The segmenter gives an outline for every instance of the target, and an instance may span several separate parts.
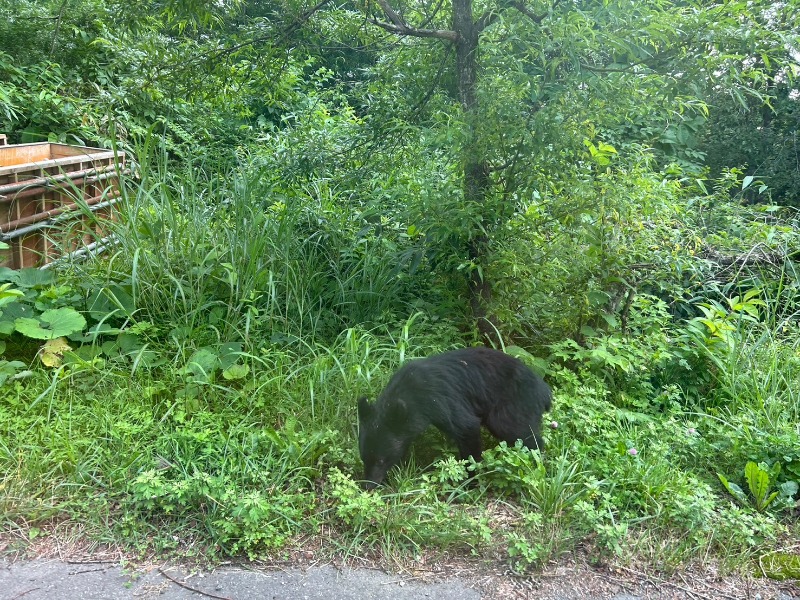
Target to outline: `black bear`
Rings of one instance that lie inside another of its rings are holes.
[[[551,408],[552,394],[548,385],[521,361],[502,352],[487,348],[467,348],[409,362],[394,375],[373,406],[365,397],[358,400],[359,434],[359,450],[365,469],[365,486],[370,489],[382,483],[388,471],[404,458],[412,441],[432,424],[456,442],[462,460],[472,456],[479,461],[482,449],[480,429],[482,424],[497,438],[512,444],[521,439],[526,447],[544,449],[540,433],[542,414]]]

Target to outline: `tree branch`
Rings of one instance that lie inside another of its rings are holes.
[[[442,75],[448,63],[450,55],[453,49],[452,44],[446,48],[442,62],[440,64],[433,82],[424,96],[413,108],[413,114],[419,114],[423,108],[428,102],[435,92],[435,91],[441,80]]]
[[[652,55],[648,58],[617,67],[591,65],[579,60],[579,64],[582,68],[595,73],[625,73],[630,72],[635,68],[643,66],[654,72],[658,73],[660,69],[666,65],[670,64],[675,57],[675,53],[671,51],[666,53]]]
[[[550,14],[549,11],[544,13],[540,15],[536,15],[530,8],[520,1],[514,1],[509,4],[513,7],[533,21],[534,23],[539,24]],[[559,2],[559,0],[556,0],[553,5],[553,9]]]
[[[368,18],[367,21],[372,24],[397,35],[427,38],[435,38],[447,40],[453,42],[457,40],[457,36],[456,32],[449,30],[440,30],[418,29],[405,25],[396,26],[396,25],[371,18]]]
[[[536,24],[540,24],[550,13],[550,11],[544,13],[540,15],[536,15],[533,11],[520,0],[516,0],[508,2],[507,6],[511,6],[526,16]],[[476,23],[476,28],[479,33],[494,23],[499,17],[499,11],[495,10],[489,10],[480,17]],[[555,0],[552,9],[559,4],[560,0]]]
[[[52,58],[55,52],[57,41],[59,35],[59,31],[61,26],[64,13],[68,4],[69,0],[64,0],[58,15],[56,18],[56,24],[49,55],[49,58],[53,59]]]
[[[481,32],[492,24],[497,20],[499,16],[499,12],[489,10],[480,17],[477,21],[475,25],[476,30],[480,33]]]
[[[385,30],[397,35],[427,38],[437,38],[455,42],[458,37],[455,31],[449,30],[438,30],[417,28],[408,25],[403,19],[389,4],[386,0],[375,0],[379,5],[390,22],[381,21],[371,18],[366,19],[371,23]]]
[[[409,27],[405,22],[391,6],[384,0],[375,0],[381,8],[389,19],[396,27],[401,29]]]
[[[246,41],[226,48],[209,51],[189,59],[167,65],[170,68],[197,62],[202,60],[211,61],[230,55],[248,46],[254,46],[259,43],[271,40],[276,44],[282,43],[290,37],[294,32],[308,21],[314,14],[332,0],[319,0],[319,2],[309,9],[300,15],[291,23],[277,36],[270,34],[263,36],[259,36]]]
[[[421,28],[427,27],[439,12],[443,4],[444,0],[439,0],[437,5],[434,9],[432,13],[418,26]]]

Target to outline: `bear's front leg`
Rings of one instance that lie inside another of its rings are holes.
[[[453,437],[458,447],[461,460],[465,460],[471,457],[477,461],[481,461],[482,446],[480,421],[477,421],[473,424],[466,425],[462,424],[462,429],[453,435]]]

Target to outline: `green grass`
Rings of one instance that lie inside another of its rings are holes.
[[[449,455],[434,453],[435,465],[413,460],[391,474],[389,486],[368,494],[357,486],[360,470],[355,437],[355,393],[376,393],[404,356],[424,353],[412,326],[387,345],[391,336],[351,331],[343,335],[335,348],[265,354],[256,361],[247,381],[232,385],[210,384],[196,397],[176,398],[185,381],[172,367],[157,372],[137,371],[133,378],[113,375],[113,369],[63,369],[54,385],[41,373],[13,385],[0,404],[1,517],[6,530],[44,526],[56,519],[83,523],[90,538],[111,540],[133,551],[188,556],[275,556],[305,539],[324,537],[324,552],[344,556],[403,557],[408,561],[429,552],[454,551],[488,557],[504,554],[516,570],[535,568],[587,541],[626,560],[637,556],[678,563],[709,555],[740,560],[772,550],[792,526],[778,510],[759,515],[746,507],[736,507],[710,476],[721,464],[710,449],[730,435],[724,423],[704,429],[695,413],[632,419],[626,410],[616,414],[601,397],[602,383],[585,380],[576,386],[569,373],[555,374],[558,401],[551,416],[560,426],[547,431],[548,453],[543,462],[520,448],[489,447],[471,482],[465,482],[466,469]],[[700,435],[688,435],[688,423],[695,423]],[[423,456],[431,438],[417,443]]]
[[[100,272],[90,275],[105,286],[123,290],[136,310],[127,317],[169,327],[168,334],[179,346],[240,340],[258,345],[262,340],[328,343],[352,324],[368,327],[396,318],[404,319],[429,285],[421,271],[415,277],[402,273],[409,259],[407,250],[380,233],[378,228],[324,185],[301,190],[278,189],[257,169],[240,168],[220,173],[213,165],[190,165],[173,174],[166,165],[166,159],[158,156],[140,166],[139,180],[128,182],[119,222],[112,227],[119,242]],[[149,156],[152,150],[144,148],[141,153]]]

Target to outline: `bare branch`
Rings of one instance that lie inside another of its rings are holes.
[[[424,29],[436,16],[439,12],[443,4],[444,0],[438,0],[438,3],[431,14],[421,23],[417,26]]]
[[[159,568],[158,570],[161,575],[177,585],[193,593],[199,594],[211,598],[221,600],[230,600],[230,598],[226,596],[221,596],[208,592],[206,592],[197,588],[190,586],[184,582],[178,580],[170,575],[163,569]]]
[[[440,83],[444,71],[449,63],[450,57],[454,47],[450,44],[446,49],[442,60],[433,81],[423,98],[417,102],[413,108],[414,114],[419,114],[423,108],[428,102],[435,92]]]
[[[56,18],[56,25],[52,41],[49,57],[52,58],[55,52],[57,41],[59,35],[59,31],[62,23],[62,19],[67,6],[69,0],[64,0],[58,15]]]
[[[315,14],[322,8],[332,0],[319,0],[318,3],[300,15],[291,23],[277,36],[271,34],[264,36],[259,36],[238,44],[218,50],[209,51],[190,59],[168,65],[168,67],[174,67],[203,60],[210,61],[216,60],[223,56],[230,55],[248,46],[254,46],[259,43],[273,40],[273,44],[280,44],[287,40],[294,32],[302,26]]]
[[[455,31],[449,30],[441,30],[419,29],[403,24],[399,26],[389,23],[370,18],[367,21],[392,33],[403,36],[408,36],[426,38],[435,38],[447,40],[452,42],[456,41],[458,37]]]
[[[497,20],[499,16],[499,12],[489,10],[480,17],[477,21],[475,25],[477,31],[481,32],[492,24]]]
[[[550,13],[549,11],[539,15],[535,14],[522,0],[513,0],[506,5],[511,6],[526,16],[532,21],[537,24],[541,23]],[[476,29],[480,32],[496,22],[499,17],[499,10],[489,10],[480,17],[476,23]],[[555,0],[552,9],[559,4],[560,0]]]
[[[520,1],[514,1],[509,4],[537,24],[541,23],[549,14],[549,12],[544,13],[540,15],[536,15],[530,8]],[[555,1],[554,6],[558,4],[558,0]]]
[[[408,29],[408,26],[405,22],[391,6],[384,0],[375,0],[392,23],[398,28],[404,29]]]
[[[398,35],[427,38],[437,38],[455,42],[458,36],[455,31],[426,29],[409,26],[403,19],[391,6],[386,0],[375,0],[379,5],[391,23],[369,18],[369,22],[390,32]]]

